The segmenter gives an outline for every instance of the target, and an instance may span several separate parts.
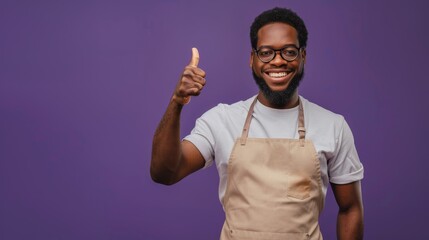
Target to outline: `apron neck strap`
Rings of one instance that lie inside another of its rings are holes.
[[[254,109],[255,104],[256,106],[257,99],[257,95],[250,106],[242,132],[241,139],[241,145],[245,145],[248,135],[251,121]],[[304,125],[304,114],[302,102],[299,97],[298,102],[299,100],[298,115],[298,128],[299,138],[300,140],[304,140],[306,131]]]
[[[305,136],[306,130],[304,126],[304,112],[302,102],[299,98],[298,102],[299,101],[298,123],[298,127],[299,139],[301,140],[305,139]]]

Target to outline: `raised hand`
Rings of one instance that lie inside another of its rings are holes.
[[[201,92],[206,82],[205,78],[206,74],[202,69],[198,68],[199,58],[199,53],[197,48],[192,48],[192,57],[190,62],[185,68],[177,85],[173,95],[173,100],[179,104],[182,105],[189,103],[191,96],[198,96]]]

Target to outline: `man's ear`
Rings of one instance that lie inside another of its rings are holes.
[[[302,57],[304,65],[306,62],[306,49],[304,48],[302,52]]]
[[[251,51],[250,60],[250,62],[249,65],[251,69],[253,66],[254,51]]]

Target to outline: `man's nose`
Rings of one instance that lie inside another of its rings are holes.
[[[283,59],[282,55],[281,57],[281,52],[282,51],[278,50],[276,51],[275,52],[275,56],[271,62],[270,63],[277,66],[280,65],[288,64],[287,63],[287,61]]]

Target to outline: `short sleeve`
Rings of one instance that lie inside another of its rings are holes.
[[[329,179],[331,183],[338,184],[345,184],[349,183],[363,179],[364,169],[362,163],[361,163],[355,146],[352,132],[346,121],[342,118],[341,128],[337,137],[336,138],[336,146],[335,153],[332,158],[328,160],[328,169]]]
[[[214,150],[215,138],[212,124],[214,119],[216,119],[218,115],[217,113],[218,107],[215,107],[204,113],[201,117],[196,120],[195,126],[189,135],[182,139],[189,141],[195,145],[205,159],[205,164],[204,168],[210,167],[213,163],[214,157]]]

